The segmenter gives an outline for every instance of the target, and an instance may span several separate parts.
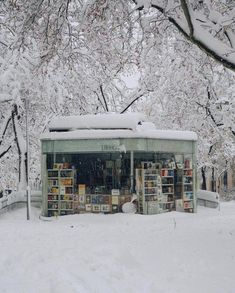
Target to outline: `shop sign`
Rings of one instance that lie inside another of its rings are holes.
[[[101,147],[102,151],[125,151],[122,145],[102,145]]]

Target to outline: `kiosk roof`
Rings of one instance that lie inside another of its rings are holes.
[[[145,138],[179,140],[184,140],[197,141],[197,133],[190,131],[166,130],[158,130],[153,123],[147,121],[146,117],[140,113],[116,114],[111,114],[84,115],[76,116],[67,116],[54,118],[49,125],[49,132],[45,133],[41,136],[41,140],[75,140],[84,139],[127,138]]]

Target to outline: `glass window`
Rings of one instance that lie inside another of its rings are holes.
[[[56,166],[61,164],[65,168],[74,168],[76,171],[76,180],[77,184],[85,184],[86,188],[86,193],[92,193],[90,194],[101,193],[106,193],[110,194],[112,189],[119,189],[121,194],[129,194],[131,182],[130,181],[130,153],[82,153],[78,154],[65,154],[47,155],[47,169],[52,169]]]

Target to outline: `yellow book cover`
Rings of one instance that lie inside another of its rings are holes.
[[[114,205],[118,205],[119,201],[119,200],[118,196],[112,196],[112,204]]]
[[[85,195],[85,191],[86,185],[84,184],[80,184],[79,183],[78,188],[79,195]]]

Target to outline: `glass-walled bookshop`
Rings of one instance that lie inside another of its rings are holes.
[[[195,192],[196,180],[195,171],[197,134],[190,131],[158,130],[153,123],[148,121],[142,113],[132,113],[120,114],[112,113],[106,114],[55,117],[49,124],[49,131],[41,136],[43,201],[42,214],[48,216],[66,215],[77,213],[113,213],[122,212],[123,205],[128,202],[135,204],[137,212],[143,214],[155,214],[174,210],[179,211],[196,212]]]
[[[68,215],[67,214],[91,212],[98,213],[112,213],[121,212],[123,203],[132,201],[134,193],[138,212],[145,214],[153,214],[176,210],[193,212],[195,207],[194,196],[195,183],[193,163],[193,154],[182,154],[151,152],[96,152],[92,153],[79,153],[75,154],[57,153],[46,155],[46,180],[45,184],[46,193],[44,207],[44,214],[47,216]]]

